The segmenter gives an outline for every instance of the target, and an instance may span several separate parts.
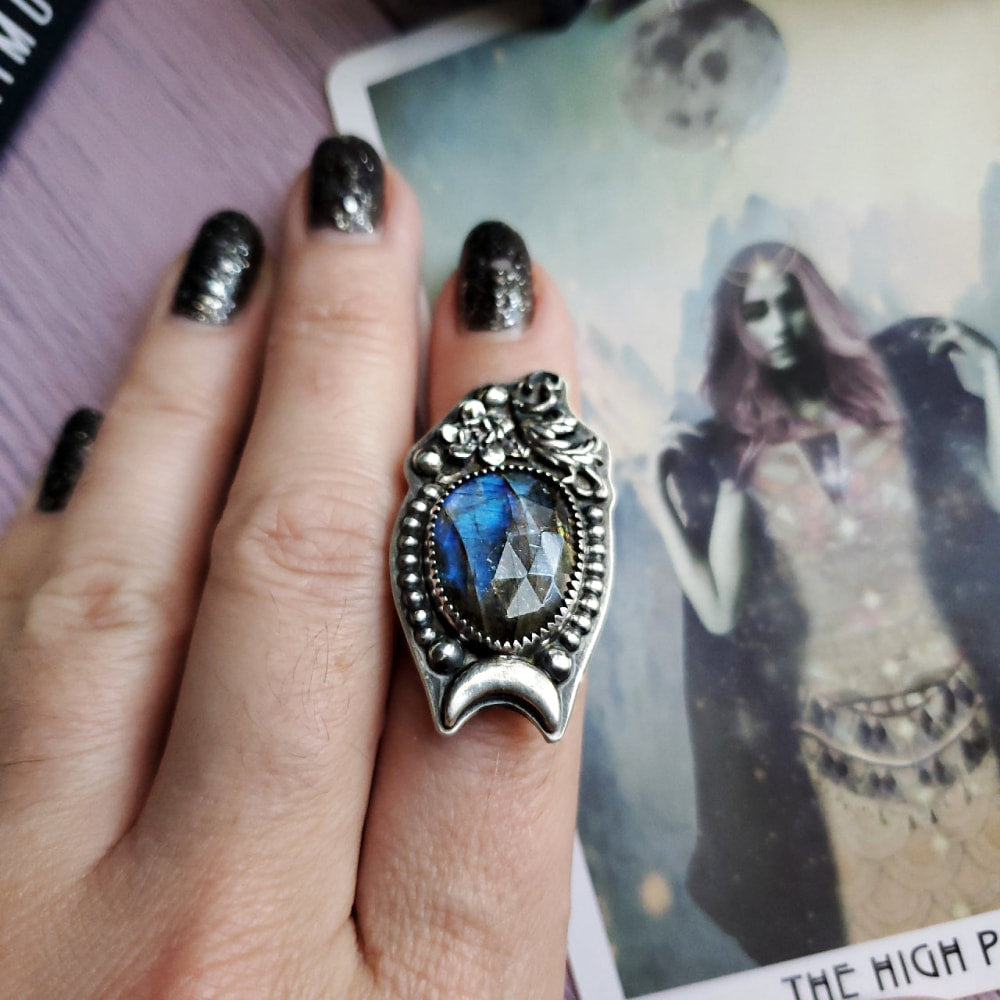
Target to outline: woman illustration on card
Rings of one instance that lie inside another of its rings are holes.
[[[660,460],[665,542],[686,596],[686,685],[696,770],[699,837],[688,875],[691,895],[756,961],[767,963],[1000,907],[1000,777],[997,764],[1000,676],[1000,375],[997,351],[986,338],[966,326],[933,318],[907,320],[869,340],[808,258],[788,245],[767,242],[748,247],[733,259],[715,292],[705,391],[716,416],[695,428],[680,428]],[[979,394],[964,388],[954,362],[962,354],[978,376]]]

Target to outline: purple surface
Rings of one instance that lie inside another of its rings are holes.
[[[388,33],[388,21],[372,4],[342,0],[177,0],[163,4],[100,0],[0,165],[0,326],[4,347],[0,355],[0,524],[6,520],[28,481],[35,475],[65,414],[76,405],[104,403],[122,358],[141,325],[144,305],[159,270],[190,241],[201,218],[220,207],[235,206],[252,213],[270,235],[285,189],[330,125],[322,93],[323,74],[336,56]]]
[[[188,245],[202,218],[221,207],[238,207],[252,214],[271,237],[285,190],[330,126],[322,90],[324,73],[337,56],[388,34],[389,22],[369,0],[181,0],[161,4],[100,0],[15,138],[0,166],[0,525],[6,522],[29,481],[36,475],[66,414],[77,406],[105,404],[122,361],[141,326],[145,305],[159,271]]]

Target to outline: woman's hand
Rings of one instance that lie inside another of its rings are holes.
[[[0,978],[7,996],[22,998],[227,998],[529,998],[562,996],[582,706],[561,743],[548,745],[527,720],[509,710],[487,710],[449,739],[436,734],[414,664],[399,649],[389,586],[386,545],[403,486],[402,461],[412,440],[417,378],[420,227],[414,195],[396,173],[383,170],[372,150],[354,139],[326,141],[290,195],[280,260],[261,256],[253,224],[234,213],[215,218],[202,232],[186,265],[178,261],[162,284],[149,325],[91,448],[96,421],[84,414],[63,442],[49,477],[15,516],[0,552]],[[542,271],[523,264],[513,231],[494,225],[471,241],[435,312],[429,356],[429,417],[436,422],[469,388],[546,367],[574,379],[572,328],[556,289]],[[511,280],[525,293],[511,308]]]
[[[938,320],[927,333],[928,350],[933,354],[948,353],[960,353],[966,355],[979,366],[996,365],[998,350],[993,341],[977,331],[963,324],[950,320]]]
[[[934,324],[927,335],[928,348],[932,354],[947,354],[955,366],[956,375],[963,388],[983,399],[986,429],[983,467],[977,473],[985,497],[995,511],[1000,512],[1000,353],[994,342],[976,330],[955,321],[941,320]],[[955,363],[957,355],[965,356],[972,362],[978,373],[978,378],[971,380],[964,376],[961,366]]]

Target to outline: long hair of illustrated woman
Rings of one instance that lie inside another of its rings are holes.
[[[872,431],[900,420],[890,383],[882,365],[850,310],[835,294],[810,259],[795,248],[780,242],[762,242],[745,247],[731,261],[713,294],[711,331],[704,391],[717,416],[739,435],[739,479],[746,482],[763,447],[794,438],[799,420],[776,391],[743,318],[742,308],[746,286],[755,268],[768,265],[796,280],[807,304],[812,336],[816,337],[826,370],[826,402],[839,415]]]

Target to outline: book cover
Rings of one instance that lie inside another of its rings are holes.
[[[57,62],[66,45],[91,4],[93,0],[0,0],[0,156],[9,142],[14,131]]]

